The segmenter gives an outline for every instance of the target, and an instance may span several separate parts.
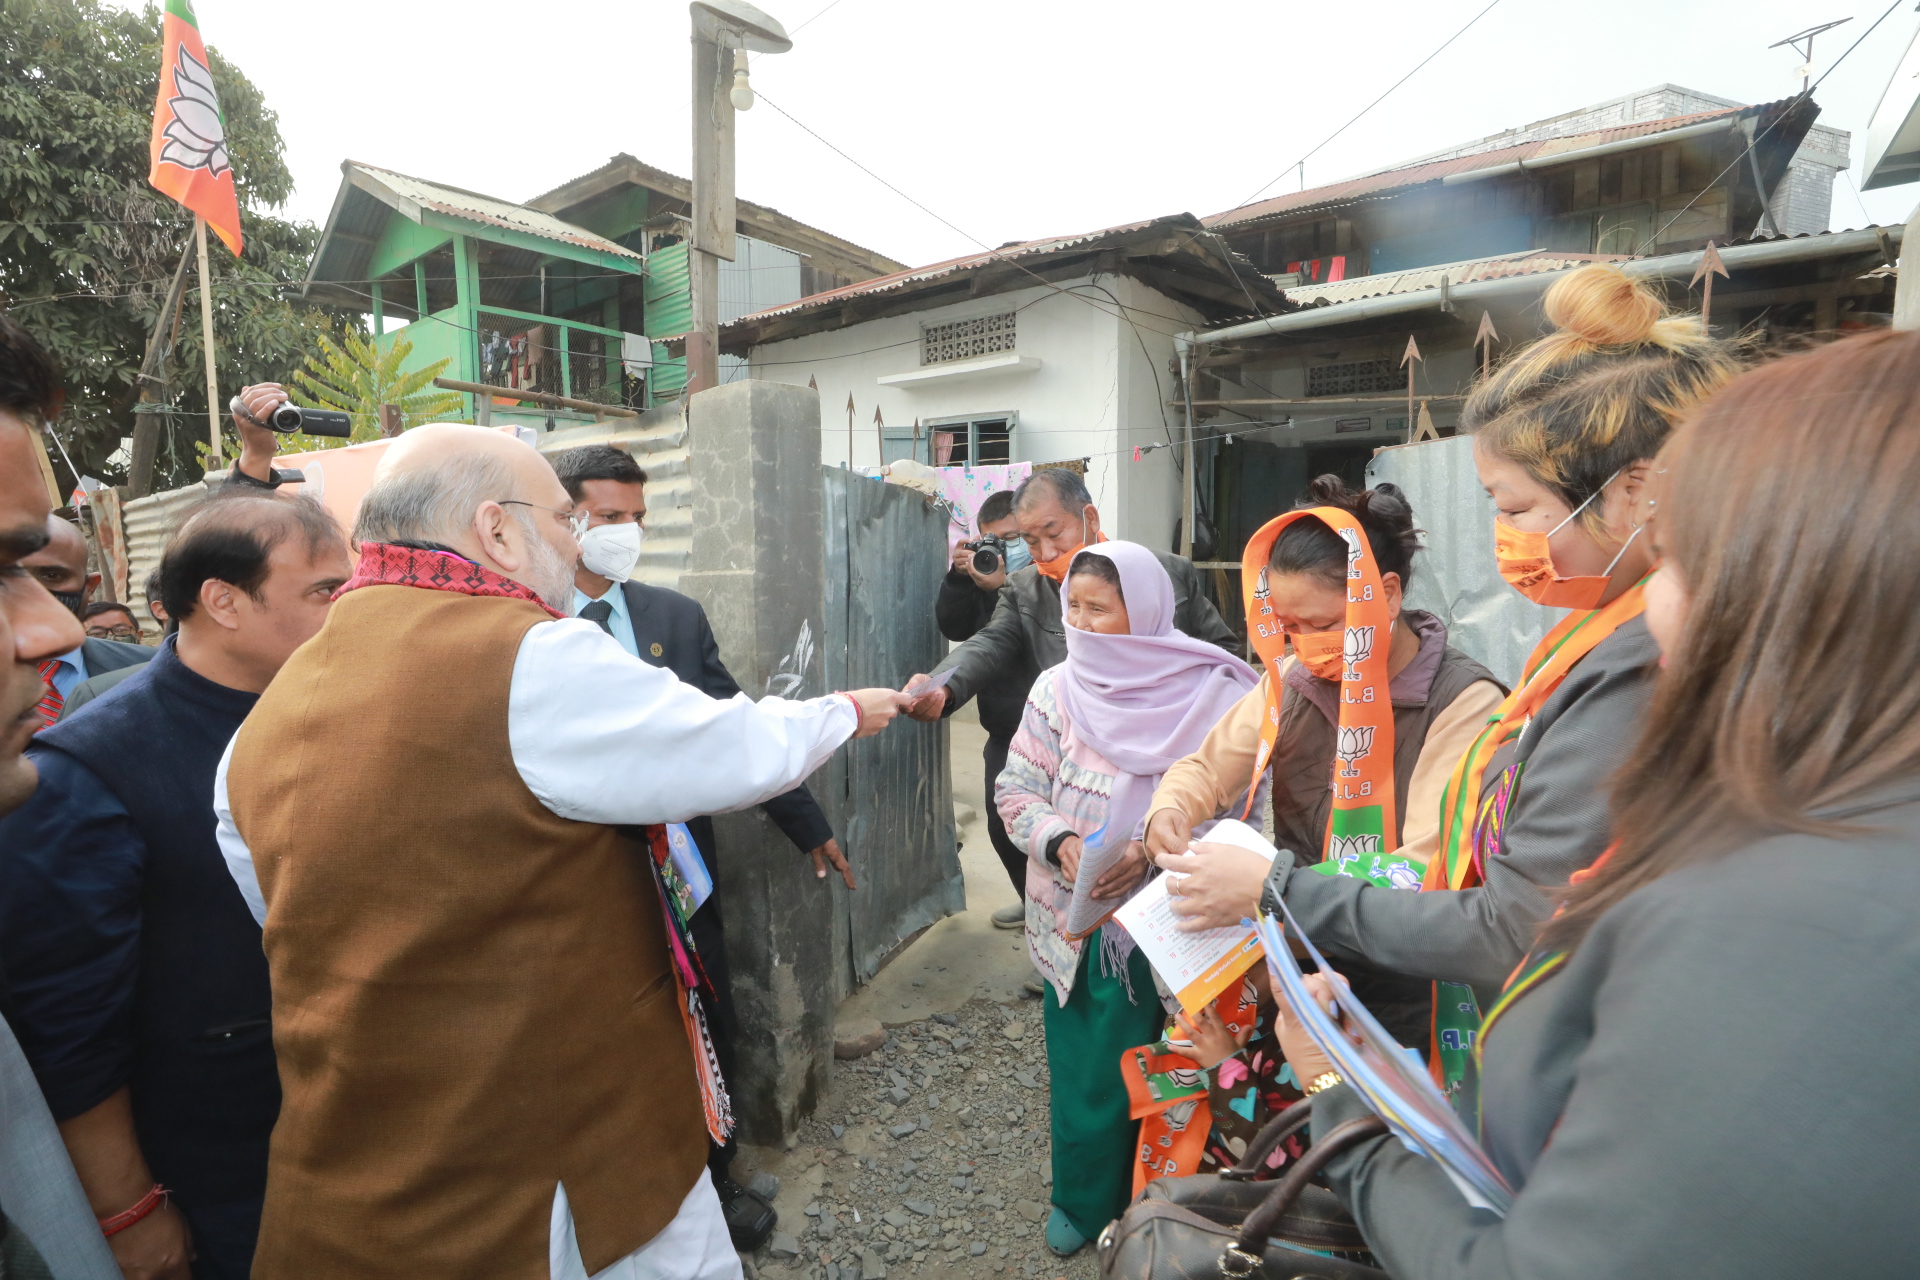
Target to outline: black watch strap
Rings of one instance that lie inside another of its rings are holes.
[[[1292,850],[1281,848],[1277,853],[1262,891],[1259,904],[1261,911],[1277,917],[1281,915],[1279,905],[1296,864],[1296,856]]]

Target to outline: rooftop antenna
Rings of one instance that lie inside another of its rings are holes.
[[[1815,26],[1768,46],[1770,49],[1790,46],[1801,56],[1803,64],[1797,70],[1802,80],[1802,94],[1807,93],[1812,69],[1812,54],[1814,39],[1820,34],[1852,20],[1848,17]]]

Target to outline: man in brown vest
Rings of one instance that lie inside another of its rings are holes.
[[[793,787],[847,739],[880,731],[905,699],[878,689],[803,701],[715,700],[631,656],[591,622],[566,618],[578,549],[566,491],[538,453],[503,433],[442,423],[408,431],[385,457],[357,517],[360,561],[323,628],[282,670],[231,744],[214,794],[228,866],[262,918],[283,1090],[254,1277],[420,1280],[738,1277],[741,1271],[705,1167],[708,1139],[731,1126],[696,996],[704,981],[660,884],[673,884],[657,824],[754,805]]]

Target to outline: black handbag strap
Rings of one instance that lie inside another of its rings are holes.
[[[1240,1182],[1255,1180],[1266,1160],[1277,1146],[1287,1138],[1305,1129],[1311,1120],[1311,1100],[1304,1098],[1291,1105],[1267,1122],[1253,1140],[1237,1165],[1218,1174],[1223,1180]]]
[[[1349,1148],[1388,1133],[1386,1125],[1376,1116],[1371,1115],[1342,1123],[1330,1133],[1317,1140],[1277,1183],[1264,1202],[1244,1219],[1236,1241],[1220,1254],[1217,1263],[1221,1276],[1232,1278],[1252,1276],[1261,1265],[1270,1231],[1288,1211],[1311,1179],[1333,1158]]]

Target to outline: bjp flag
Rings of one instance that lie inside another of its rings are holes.
[[[202,218],[237,257],[242,250],[242,236],[234,180],[226,144],[225,128],[205,48],[190,0],[164,0],[161,74],[151,137],[149,183]]]

